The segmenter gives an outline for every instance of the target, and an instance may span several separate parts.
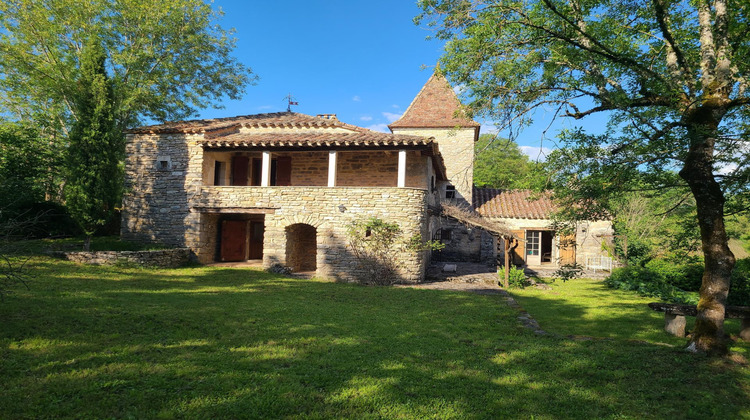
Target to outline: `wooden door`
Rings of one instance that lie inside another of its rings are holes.
[[[541,231],[527,230],[526,233],[525,256],[527,265],[532,266],[537,266],[541,264]]]
[[[231,185],[236,186],[246,186],[248,180],[249,158],[245,156],[234,156],[232,159],[232,181]]]
[[[242,261],[246,260],[247,250],[247,229],[248,221],[226,220],[221,223],[220,257],[221,261]]]
[[[249,254],[248,259],[262,259],[263,257],[264,222],[258,222],[252,221],[254,222],[250,222],[250,231],[249,250]]]

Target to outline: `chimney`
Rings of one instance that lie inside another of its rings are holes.
[[[320,118],[328,120],[338,120],[336,114],[318,114],[317,117]]]

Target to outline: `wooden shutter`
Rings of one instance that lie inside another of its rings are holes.
[[[262,166],[262,160],[259,158],[252,158],[252,169],[251,186],[261,186]]]
[[[277,158],[276,171],[276,186],[291,186],[291,157],[285,156],[287,157],[282,156]]]
[[[249,158],[245,156],[234,156],[232,159],[232,181],[231,185],[236,186],[247,186],[248,171],[249,163]]]
[[[576,262],[575,239],[575,234],[567,235],[560,236],[559,241],[560,261],[560,265],[573,264]]]

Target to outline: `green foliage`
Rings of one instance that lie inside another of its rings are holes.
[[[115,124],[113,87],[105,71],[105,51],[100,41],[94,37],[86,45],[82,59],[79,79],[76,85],[77,91],[74,104],[78,118],[70,131],[70,144],[66,157],[67,181],[65,187],[66,204],[71,215],[87,236],[93,235],[97,229],[109,221],[120,201],[123,179],[121,163],[124,137]]]
[[[525,288],[528,284],[528,282],[524,270],[513,265],[511,265],[509,271],[509,275],[508,279],[509,287],[514,288]],[[504,270],[502,267],[498,270],[499,282],[502,285],[504,282]]]
[[[566,264],[560,266],[553,274],[553,279],[559,279],[565,282],[572,279],[579,278],[583,275],[584,271],[584,267],[576,263]]]
[[[728,300],[729,305],[750,306],[750,258],[746,258],[737,261],[732,274]]]
[[[657,270],[638,266],[629,266],[625,267],[613,269],[612,274],[605,280],[605,284],[615,289],[634,291],[642,296],[659,298],[665,301],[673,303],[693,304],[697,304],[698,300],[697,293],[687,292],[669,283],[665,273]]]
[[[541,163],[531,162],[528,156],[523,153],[517,143],[509,139],[505,139],[489,134],[483,134],[475,144],[474,184],[481,187],[504,189],[537,189],[544,185],[545,177]]]
[[[21,123],[3,122],[0,126],[0,208],[7,212],[18,208],[22,213],[24,208],[34,203],[44,201],[46,193],[52,189],[55,184],[50,178],[55,175],[50,174],[48,168],[59,166],[61,153],[49,139],[44,139],[39,133],[37,129],[30,124]]]
[[[89,38],[95,36],[101,39],[109,60],[106,67],[111,74],[114,95],[113,112],[119,129],[133,126],[144,120],[178,120],[193,116],[197,110],[217,103],[224,98],[239,99],[253,76],[248,68],[230,55],[236,42],[230,33],[215,23],[221,12],[212,10],[211,5],[200,0],[131,0],[113,1],[41,0],[37,1],[9,0],[0,3],[0,91],[0,106],[18,120],[33,120],[52,133],[66,133],[78,116],[74,105],[84,46]]]
[[[405,253],[416,253],[425,251],[442,249],[445,245],[437,241],[422,241],[420,235],[416,234],[407,239],[402,238],[402,231],[398,224],[386,222],[381,219],[375,217],[365,220],[356,220],[347,227],[347,235],[349,242],[349,246],[363,274],[359,281],[364,284],[385,285],[392,284],[399,280],[397,270],[399,255]]]

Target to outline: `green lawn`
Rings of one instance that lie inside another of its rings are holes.
[[[285,417],[342,418],[750,418],[750,370],[728,361],[706,359],[655,342],[670,342],[667,336],[643,332],[636,342],[622,332],[610,339],[581,341],[535,334],[517,324],[517,313],[506,306],[501,297],[457,292],[361,286],[280,277],[249,269],[191,268],[167,270],[84,266],[43,258],[37,261],[29,291],[21,289],[0,304],[0,379],[0,418],[274,418]],[[569,319],[584,310],[568,301],[553,303]],[[580,335],[595,335],[597,320],[582,322]],[[544,329],[558,328],[540,319]]]

